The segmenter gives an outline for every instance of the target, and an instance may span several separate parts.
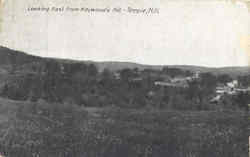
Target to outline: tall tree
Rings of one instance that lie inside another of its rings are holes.
[[[92,77],[96,77],[98,73],[98,71],[97,67],[93,64],[89,64],[88,67],[88,75]]]
[[[221,74],[223,75],[219,75],[217,78],[219,83],[227,84],[225,83],[232,81],[233,79],[227,74]]]

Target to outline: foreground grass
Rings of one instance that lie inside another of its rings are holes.
[[[105,112],[100,110],[102,117],[99,118],[99,122],[95,125],[99,127],[95,130],[105,130],[101,133],[105,138],[105,135],[115,137],[118,142],[115,145],[117,147],[122,147],[126,150],[121,154],[126,154],[125,156],[173,156],[212,157],[210,156],[226,157],[247,156],[247,125],[244,113],[243,112],[221,111],[182,112],[178,111],[148,111],[126,110],[109,110]],[[114,144],[110,144],[110,148],[114,147]],[[106,141],[104,142],[108,148]]]
[[[109,108],[83,108],[72,105],[54,104],[49,104],[45,102],[32,103],[28,102],[18,102],[0,99],[0,114],[1,112],[0,121],[0,150],[5,156],[22,157],[36,156],[45,157],[121,157],[247,157],[248,153],[247,145],[248,141],[247,122],[245,113],[240,111],[202,111],[198,112],[190,111],[178,111],[140,110]]]

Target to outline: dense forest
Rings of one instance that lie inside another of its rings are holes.
[[[198,79],[187,80],[185,88],[177,86],[156,86],[154,82],[159,81],[170,80],[174,78],[187,78],[194,75],[192,72],[174,68],[165,67],[160,70],[145,69],[141,71],[137,68],[132,69],[126,68],[115,72],[105,69],[100,72],[94,64],[76,63],[61,63],[51,59],[47,59],[39,62],[33,62],[20,67],[12,66],[8,79],[2,84],[1,96],[16,100],[24,100],[35,101],[42,99],[48,102],[53,102],[62,103],[66,102],[82,106],[95,107],[101,107],[114,106],[126,108],[139,108],[148,107],[164,109],[191,110],[206,110],[219,108],[223,107],[230,108],[244,107],[249,100],[249,93],[242,93],[232,96],[227,96],[221,105],[214,105],[208,102],[215,94],[217,84],[225,84],[233,80],[229,75],[225,74],[216,76],[211,73],[201,73]],[[239,76],[238,79],[241,85],[247,87],[250,83],[248,74],[247,76]],[[239,97],[244,97],[244,100],[238,101]]]

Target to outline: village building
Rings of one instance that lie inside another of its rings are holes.
[[[238,87],[238,80],[234,80],[232,81],[227,83],[227,86],[231,88],[235,88]]]
[[[174,87],[188,88],[186,87],[188,87],[188,83],[186,81],[176,82],[172,83],[174,82],[167,82],[161,81],[157,81],[153,84],[157,86]]]
[[[168,77],[163,81],[156,81],[153,83],[157,86],[163,86],[176,87],[187,88],[189,86],[188,83],[190,81],[195,80],[200,78],[199,72],[196,72],[193,76],[183,77],[179,77],[181,76],[172,78]]]
[[[139,82],[143,80],[143,78],[139,77],[137,77],[130,80],[133,82]]]
[[[216,103],[220,101],[223,96],[227,94],[228,95],[235,95],[239,93],[240,92],[248,92],[250,91],[250,87],[246,88],[239,88],[239,85],[238,80],[234,80],[232,81],[225,84],[227,85],[219,84],[217,85],[216,90],[216,96],[209,101],[213,103],[217,102]]]
[[[218,95],[214,97],[209,101],[212,103],[218,103],[221,99],[222,95]]]
[[[114,75],[115,79],[119,80],[120,78],[121,80],[120,73],[116,72],[115,72]]]

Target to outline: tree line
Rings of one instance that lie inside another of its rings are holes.
[[[87,64],[78,62],[72,63],[63,63],[48,59],[37,64],[30,65],[30,73],[12,74],[9,80],[4,85],[0,94],[11,99],[37,101],[41,99],[51,102],[56,102],[61,103],[65,102],[75,104],[87,106],[102,107],[114,105],[119,107],[134,108],[151,107],[155,108],[178,109],[182,110],[193,109],[200,110],[209,109],[209,101],[215,94],[216,86],[219,84],[225,84],[233,80],[229,75],[225,74],[216,76],[211,73],[201,73],[199,79],[187,80],[187,88],[177,87],[169,87],[155,86],[154,82],[177,77],[189,77],[193,75],[191,71],[175,68],[165,67],[160,70],[147,69],[141,70],[137,68],[131,69],[125,68],[116,72],[105,69],[100,72],[94,64]],[[238,80],[242,86],[249,86],[249,76],[240,76]],[[238,98],[234,98],[232,102],[237,103]],[[246,102],[248,102],[248,97],[246,97]]]

